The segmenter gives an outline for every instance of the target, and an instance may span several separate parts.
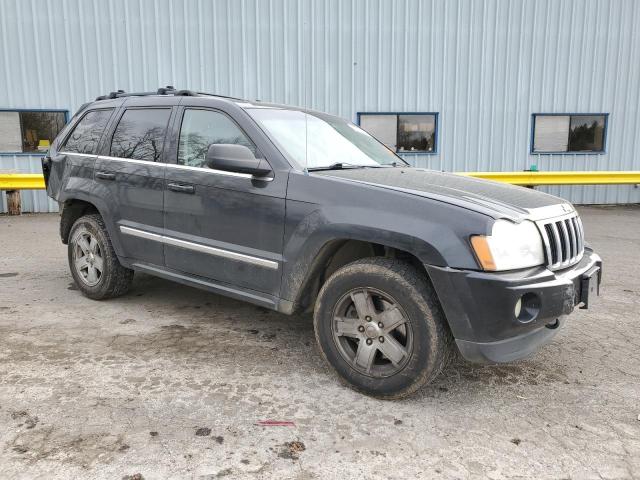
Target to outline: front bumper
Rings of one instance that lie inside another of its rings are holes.
[[[482,272],[430,266],[426,266],[461,354],[469,361],[481,363],[509,362],[525,357],[550,341],[564,323],[566,315],[570,314],[576,306],[585,303],[583,279],[597,268],[597,284],[600,282],[602,260],[592,249],[586,248],[582,261],[566,270],[552,272],[543,266],[511,272]],[[533,298],[536,312],[533,318],[517,318],[515,314],[516,304],[524,295]]]

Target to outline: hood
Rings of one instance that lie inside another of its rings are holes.
[[[518,222],[524,219],[540,220],[564,214],[573,210],[572,206],[564,200],[532,189],[460,175],[410,167],[394,168],[373,168],[314,171],[312,175],[321,175],[393,190],[441,201],[477,211],[496,218],[509,218]]]

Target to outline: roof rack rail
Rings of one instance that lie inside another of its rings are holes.
[[[126,92],[121,89],[109,93],[109,94],[96,97],[96,101],[126,97],[142,96],[161,95],[188,96],[211,96],[234,100],[245,101],[247,100],[241,98],[216,94],[212,93],[202,92],[184,89],[182,90],[176,90],[174,86],[168,85],[168,86],[159,88],[154,92]]]
[[[185,90],[187,89],[183,90],[180,90],[175,92],[174,95],[177,96],[199,96],[199,93],[191,90]]]
[[[213,93],[204,92],[196,91],[198,92],[193,92],[199,95],[213,96],[227,99],[243,101],[247,101],[248,100],[242,98],[231,96],[221,95]]]
[[[158,88],[156,94],[160,95],[164,95],[175,92],[175,87],[170,85],[167,85],[169,86]]]

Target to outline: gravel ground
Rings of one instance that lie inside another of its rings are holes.
[[[605,260],[603,295],[591,309],[576,311],[554,342],[529,359],[511,365],[480,367],[458,361],[433,383],[408,400],[387,402],[364,397],[341,385],[319,357],[309,316],[289,317],[226,298],[143,275],[136,275],[133,292],[119,299],[95,303],[76,291],[67,268],[66,249],[58,240],[58,215],[28,215],[0,218],[0,478],[137,478],[265,478],[640,478],[640,284],[637,277],[640,260],[640,207],[610,208],[581,208],[588,239]],[[265,419],[294,422],[284,426],[260,426]]]

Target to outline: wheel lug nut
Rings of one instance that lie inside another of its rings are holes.
[[[370,338],[366,340],[367,345],[371,345],[372,343],[372,338],[371,340]]]
[[[370,322],[372,320],[371,316],[365,316],[365,320],[368,322]]]
[[[358,331],[360,332],[364,332],[365,329],[364,326],[363,327],[362,325],[358,327]]]
[[[384,337],[382,336],[380,336],[378,340],[379,340],[380,343],[383,343],[384,341]]]
[[[378,326],[379,328],[383,328],[384,326],[382,322],[378,322]]]

